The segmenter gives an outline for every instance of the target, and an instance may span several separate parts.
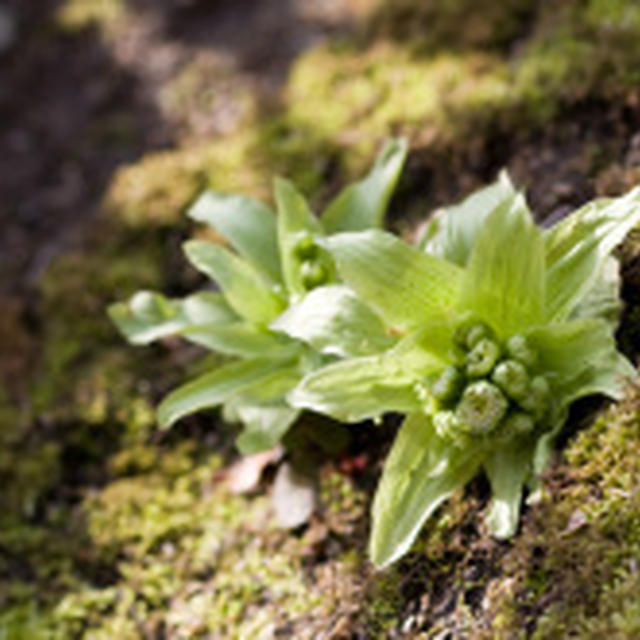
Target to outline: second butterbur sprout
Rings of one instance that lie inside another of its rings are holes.
[[[547,413],[550,407],[550,391],[548,381],[542,376],[533,376],[531,369],[537,362],[537,355],[523,335],[513,335],[501,346],[489,327],[483,323],[471,323],[467,322],[456,331],[456,341],[465,353],[464,361],[458,366],[450,366],[444,369],[431,385],[431,393],[435,400],[437,409],[434,414],[434,425],[440,435],[456,439],[465,435],[484,436],[494,433],[506,438],[530,433]]]

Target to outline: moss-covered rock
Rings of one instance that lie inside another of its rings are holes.
[[[316,637],[633,638],[639,636],[638,570],[640,503],[637,493],[640,401],[637,390],[570,441],[561,464],[549,475],[544,501],[526,509],[521,533],[511,543],[496,543],[478,528],[487,493],[482,478],[454,498],[428,526],[412,554],[385,573],[374,575],[365,560],[366,506],[376,481],[370,468],[359,483],[339,473],[320,455],[322,507],[306,529],[289,534],[276,529],[271,517],[267,486],[250,496],[231,495],[222,481],[229,448],[226,428],[207,417],[169,435],[156,435],[152,407],[188,368],[191,351],[171,343],[139,350],[125,345],[103,314],[107,303],[147,287],[183,294],[200,283],[180,257],[179,243],[189,232],[184,212],[203,187],[242,192],[270,201],[273,175],[287,175],[318,205],[365,169],[381,140],[392,132],[410,135],[414,150],[395,207],[404,216],[415,201],[436,202],[439,184],[449,200],[480,184],[511,157],[522,157],[518,173],[526,183],[538,146],[523,153],[517,141],[542,135],[549,123],[562,130],[589,104],[618,109],[620,124],[595,132],[566,164],[567,137],[553,138],[557,159],[599,194],[616,194],[638,182],[638,160],[623,157],[637,121],[640,8],[627,0],[568,0],[555,4],[529,0],[426,2],[365,0],[368,25],[319,42],[294,60],[280,100],[264,105],[247,82],[206,54],[180,66],[158,91],[159,110],[178,125],[180,141],[173,150],[154,151],[117,170],[104,196],[102,218],[86,244],[52,261],[31,301],[29,330],[21,327],[24,308],[3,303],[0,374],[8,381],[29,378],[0,397],[0,574],[0,636],[8,638],[175,638]],[[107,46],[127,17],[127,3],[66,1],[56,16],[57,26],[70,33],[97,24]],[[622,342],[628,353],[637,350],[638,283],[630,269],[625,281],[630,305]],[[232,104],[228,127],[207,129],[199,118]],[[95,141],[118,139],[119,124],[104,120]]]

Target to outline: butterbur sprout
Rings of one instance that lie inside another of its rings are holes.
[[[522,491],[549,463],[554,442],[566,419],[571,402],[594,392],[620,399],[627,380],[636,376],[635,369],[617,349],[613,334],[617,324],[611,316],[611,299],[620,299],[614,279],[605,277],[613,249],[640,220],[640,187],[617,199],[595,200],[546,230],[537,227],[522,195],[503,172],[497,182],[447,210],[429,225],[424,244],[410,246],[381,230],[339,234],[323,242],[344,282],[401,337],[396,345],[376,353],[326,365],[306,376],[290,396],[291,403],[347,420],[364,420],[391,411],[407,413],[388,457],[372,507],[371,560],[382,568],[406,554],[425,521],[449,495],[484,468],[493,491],[485,521],[492,534],[505,539],[517,531]]]
[[[191,240],[184,244],[186,259],[213,282],[216,289],[195,293],[182,299],[170,299],[157,292],[140,292],[126,302],[113,304],[108,311],[113,321],[131,343],[145,344],[174,335],[225,356],[224,360],[170,393],[157,408],[160,427],[167,428],[189,413],[221,406],[225,415],[235,416],[244,426],[236,444],[245,455],[269,448],[280,441],[301,412],[287,402],[287,394],[305,374],[330,360],[389,344],[380,319],[337,279],[331,256],[317,243],[337,232],[356,231],[380,227],[407,153],[407,142],[400,138],[387,141],[366,177],[345,187],[316,218],[303,195],[287,179],[274,179],[275,212],[264,203],[245,196],[205,191],[189,210],[189,217],[214,229],[227,242],[226,246],[202,240]],[[362,320],[359,332],[335,329],[343,325],[344,308]],[[316,292],[325,289],[321,315],[308,299]],[[288,318],[306,318],[286,331]]]

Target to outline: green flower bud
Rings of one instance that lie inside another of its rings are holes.
[[[529,394],[525,397],[518,401],[519,405],[534,416],[537,420],[546,414],[550,407],[550,389],[549,384],[543,376],[538,376],[532,379],[530,386]]]
[[[294,245],[293,250],[295,256],[301,260],[310,260],[316,258],[318,254],[318,247],[315,242],[312,235],[308,232],[305,231],[300,233]]]
[[[455,411],[455,416],[465,429],[476,434],[485,434],[496,428],[506,413],[508,406],[508,401],[497,386],[483,380],[467,386]]]
[[[520,411],[514,410],[516,411],[510,411],[501,424],[501,429],[505,436],[514,435],[524,435],[533,431],[535,424],[534,418],[530,414]]]
[[[462,392],[465,382],[465,378],[461,371],[454,366],[448,366],[442,372],[433,384],[431,390],[434,397],[446,406],[450,405],[456,402]]]
[[[493,339],[494,337],[492,330],[485,323],[472,319],[467,318],[462,323],[458,325],[454,333],[453,340],[456,345],[466,350],[474,349],[478,342],[484,338]]]
[[[455,439],[461,431],[461,426],[453,411],[446,410],[442,411],[438,411],[433,417],[433,424],[437,434],[444,439]]]
[[[306,261],[301,264],[300,271],[303,286],[309,290],[322,285],[326,283],[329,275],[328,270],[320,261]]]
[[[485,323],[478,323],[470,327],[466,337],[466,345],[469,349],[473,349],[484,339],[493,340],[495,337],[491,329]]]
[[[487,338],[483,338],[477,342],[473,348],[468,354],[466,360],[466,374],[471,377],[482,377],[488,375],[494,367],[500,356],[500,348],[495,342]]]
[[[504,360],[497,365],[493,371],[491,378],[494,383],[511,399],[516,400],[523,398],[529,393],[530,387],[530,380],[525,368],[520,362],[513,360]]]
[[[526,338],[518,333],[509,338],[506,344],[506,351],[511,358],[521,363],[527,367],[533,367],[537,361],[537,353],[530,346]]]

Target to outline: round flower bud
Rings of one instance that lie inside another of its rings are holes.
[[[475,319],[467,318],[457,326],[454,333],[453,340],[456,345],[467,351],[473,348],[482,338],[493,338],[493,332],[486,324]]]
[[[483,338],[477,342],[473,348],[468,354],[466,360],[466,374],[471,377],[482,377],[488,375],[494,367],[500,356],[500,349],[495,342],[487,338]]]
[[[465,378],[461,371],[454,366],[448,366],[442,372],[432,385],[431,390],[433,396],[445,406],[453,404],[459,398],[465,383]]]
[[[455,411],[455,416],[464,428],[472,433],[479,434],[487,433],[496,428],[507,412],[508,402],[498,387],[483,379],[467,386]]]
[[[478,344],[478,343],[484,339],[488,339],[492,340],[495,336],[489,327],[483,323],[477,323],[472,326],[469,329],[466,336],[466,346],[470,349],[474,349]]]
[[[461,427],[453,411],[447,410],[435,412],[433,419],[433,424],[438,436],[444,439],[455,439],[460,432]]]
[[[514,400],[525,397],[529,393],[530,383],[529,377],[525,368],[521,363],[515,360],[503,360],[494,368],[491,378],[494,383],[510,398]]]
[[[318,253],[318,247],[315,242],[311,233],[304,231],[297,235],[298,237],[293,248],[294,254],[301,260],[309,260],[317,257]]]
[[[540,419],[548,411],[550,402],[550,389],[549,384],[543,376],[537,376],[531,380],[529,394],[518,401],[521,407],[533,415],[536,419]]]
[[[535,365],[537,361],[537,354],[530,346],[526,338],[519,334],[515,334],[508,339],[506,345],[507,354],[513,359],[521,363],[527,367],[531,367]]]
[[[306,261],[301,264],[300,271],[303,286],[307,289],[312,289],[326,283],[329,275],[326,267],[320,261]]]
[[[533,418],[530,414],[520,411],[510,411],[502,423],[501,428],[505,435],[524,435],[531,432],[535,426],[535,422]]]

